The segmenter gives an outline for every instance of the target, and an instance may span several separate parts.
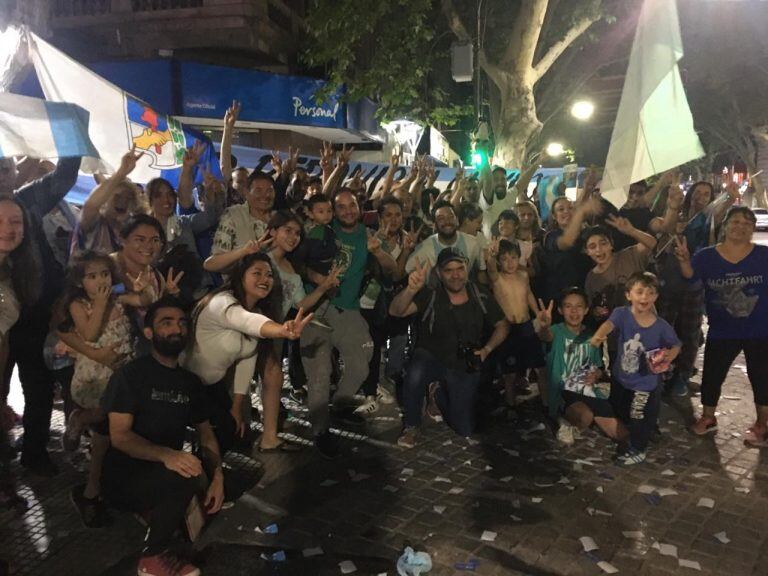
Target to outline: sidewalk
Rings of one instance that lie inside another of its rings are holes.
[[[612,565],[622,574],[651,575],[692,574],[740,576],[768,574],[768,470],[759,450],[745,448],[741,436],[755,417],[742,357],[731,370],[721,399],[718,434],[701,439],[685,431],[700,409],[698,397],[665,401],[660,422],[663,436],[645,464],[625,469],[611,464],[612,445],[592,431],[570,448],[562,448],[541,424],[534,406],[522,411],[517,421],[502,411],[472,443],[456,437],[443,425],[428,426],[417,448],[403,451],[394,444],[401,424],[393,408],[376,414],[363,437],[343,441],[343,457],[329,463],[310,450],[298,455],[271,455],[253,460],[243,457],[228,458],[240,477],[255,486],[211,523],[198,545],[205,576],[244,574],[342,574],[339,563],[352,560],[359,574],[396,574],[395,563],[405,544],[430,553],[434,566],[431,575],[456,574],[473,559],[476,574],[597,575]],[[84,476],[67,463],[62,474],[51,481],[19,477],[32,506],[22,518],[0,513],[0,548],[19,574],[132,576],[144,531],[130,515],[116,515],[116,525],[107,530],[84,529],[68,499],[68,490]],[[579,538],[591,537],[598,548],[587,555]],[[283,563],[263,560],[279,550],[287,556]],[[264,527],[276,523],[278,534],[264,534]],[[56,433],[62,432],[61,415],[56,411]],[[714,537],[724,531],[726,544]]]

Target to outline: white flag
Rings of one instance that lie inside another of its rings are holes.
[[[630,184],[703,156],[704,152],[694,129],[693,121],[681,80],[677,63],[684,55],[675,0],[644,0],[635,37],[607,159],[601,187],[603,197],[619,207],[625,202]]]
[[[35,35],[29,33],[29,50],[39,81],[47,100],[77,104],[90,113],[89,135],[101,157],[101,162],[84,158],[80,169],[85,172],[114,172],[122,156],[135,145],[136,149],[145,152],[130,177],[137,182],[145,182],[155,177],[165,177],[175,183],[181,167],[185,148],[192,145],[194,139],[205,140],[202,135],[192,133],[173,117],[157,112],[150,106],[101,77]],[[209,145],[206,154],[201,160],[210,162],[214,148]],[[211,170],[218,176],[218,162],[211,162]]]

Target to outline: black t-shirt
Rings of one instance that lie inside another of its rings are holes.
[[[465,371],[466,365],[464,358],[459,356],[460,345],[477,349],[482,347],[498,321],[503,319],[504,315],[495,300],[485,289],[470,284],[466,287],[470,297],[466,303],[458,306],[451,305],[448,294],[441,284],[435,290],[425,287],[415,296],[413,301],[417,308],[417,328],[418,332],[416,348],[425,349],[452,369]]]
[[[654,217],[654,215],[648,207],[644,207],[628,208],[624,207],[619,210],[619,216],[627,218],[637,230],[644,232],[649,232],[649,226]],[[636,244],[636,240],[619,232],[614,229],[613,240],[615,253],[623,249]]]
[[[104,412],[129,413],[134,416],[132,431],[152,443],[177,450],[182,449],[185,436],[186,426],[198,424],[207,420],[209,416],[202,383],[196,375],[181,367],[169,368],[161,364],[150,355],[135,360],[116,371],[111,378],[103,400]]]

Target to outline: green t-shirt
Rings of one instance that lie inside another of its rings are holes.
[[[353,232],[347,232],[342,229],[338,222],[334,220],[333,229],[336,235],[337,252],[335,262],[341,271],[339,275],[340,283],[336,296],[331,300],[331,304],[340,308],[350,310],[358,310],[361,287],[365,274],[368,257],[367,243],[368,239],[366,229],[363,224],[359,224]]]
[[[565,380],[579,370],[587,366],[592,367],[602,367],[603,363],[601,349],[592,346],[589,341],[593,333],[585,328],[580,334],[576,335],[562,322],[551,327],[553,338],[547,356],[547,365],[549,398],[554,400],[549,403],[551,415],[556,415],[560,403],[561,395]]]

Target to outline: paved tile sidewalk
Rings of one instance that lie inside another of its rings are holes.
[[[559,446],[547,429],[541,429],[538,411],[529,406],[515,422],[504,412],[497,414],[476,443],[458,438],[442,425],[427,427],[418,448],[404,451],[393,445],[400,427],[394,411],[379,413],[366,430],[369,438],[344,441],[344,457],[329,463],[310,450],[298,456],[272,455],[259,459],[264,473],[257,486],[216,518],[199,542],[205,575],[244,574],[340,574],[339,562],[352,559],[360,574],[395,573],[395,561],[406,543],[430,553],[435,567],[429,574],[456,574],[455,564],[476,560],[476,574],[594,575],[603,573],[597,562],[606,560],[623,574],[651,575],[680,574],[767,575],[768,472],[761,451],[744,447],[741,435],[755,418],[742,357],[731,370],[720,409],[718,434],[703,439],[692,436],[685,429],[699,409],[699,399],[665,400],[660,423],[664,435],[643,465],[622,470],[611,463],[613,448],[608,440],[590,431],[570,449]],[[131,516],[120,515],[115,526],[107,530],[86,530],[68,500],[68,491],[82,476],[70,465],[55,480],[20,479],[34,506],[22,518],[0,513],[0,548],[13,562],[17,574],[132,575],[143,531]],[[599,548],[586,555],[580,537],[590,536]],[[288,560],[277,564],[261,558],[283,550]],[[280,528],[275,536],[256,531],[273,522]],[[301,551],[320,546],[323,555],[304,558]],[[681,560],[699,563],[700,571],[680,565]],[[730,541],[725,545],[713,536],[722,531]],[[704,497],[714,501],[712,508],[699,505]],[[257,466],[242,457],[234,465]]]

